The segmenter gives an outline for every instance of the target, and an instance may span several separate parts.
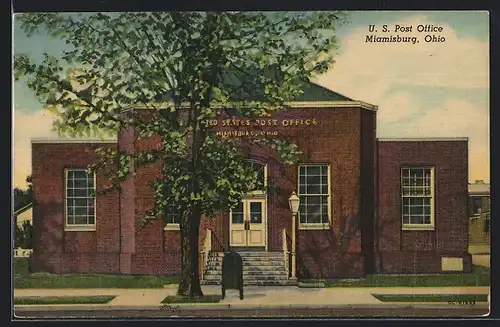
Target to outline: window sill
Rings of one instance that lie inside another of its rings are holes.
[[[330,224],[326,223],[324,224],[299,224],[299,230],[326,230],[331,229],[331,228]]]
[[[65,227],[65,231],[87,231],[89,232],[96,231],[96,225],[66,225]]]
[[[402,229],[404,231],[433,231],[435,230],[435,226],[431,225],[428,225],[424,226],[403,226]]]
[[[167,224],[164,228],[164,230],[167,230],[176,231],[180,230],[180,225],[178,224]]]

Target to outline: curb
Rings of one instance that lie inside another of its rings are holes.
[[[137,305],[131,305],[127,306],[123,305],[115,306],[107,304],[85,305],[15,305],[14,309],[19,312],[26,311],[30,311],[43,309],[45,311],[110,311],[135,310],[154,311],[166,311],[177,312],[181,310],[270,310],[297,309],[301,310],[308,309],[383,309],[391,308],[422,309],[441,309],[462,310],[466,307],[482,308],[489,309],[489,303],[485,302],[481,302],[474,305],[457,305],[438,303],[403,303],[359,304],[317,305],[299,304],[269,304],[265,305],[239,304],[214,304],[210,303],[190,304],[170,304],[148,305],[141,306]]]

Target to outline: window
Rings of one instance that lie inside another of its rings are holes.
[[[181,217],[179,212],[172,208],[171,210],[167,209],[165,211],[165,223],[164,230],[180,230],[180,219]]]
[[[329,223],[330,211],[330,188],[329,184],[330,176],[330,170],[328,165],[299,165],[299,194],[300,199],[299,214],[299,226],[303,228],[312,227],[312,228],[319,227],[326,227],[324,225]]]
[[[166,217],[165,220],[167,224],[176,224],[178,225],[180,221],[180,216],[176,213],[166,213]]]
[[[475,215],[479,215],[482,213],[483,199],[482,197],[471,197],[472,207],[472,214]]]
[[[165,223],[164,230],[180,230],[180,228],[181,212],[174,206],[166,206],[163,211],[164,215],[164,221]]]
[[[266,170],[266,166],[258,162],[251,160],[247,161],[251,168],[255,171],[257,175],[257,179],[254,187],[253,188],[254,191],[264,191],[266,186],[267,186],[266,181],[267,174]]]
[[[66,175],[66,229],[71,230],[95,230],[95,174],[87,174],[85,169],[69,169],[65,171]]]
[[[232,209],[231,213],[232,219],[232,223],[235,224],[243,224],[244,220],[244,212],[243,203],[244,202],[240,201],[237,206],[236,208]]]
[[[434,168],[429,168],[413,167],[411,168],[403,168],[401,172],[402,198],[402,207],[403,211],[402,222],[403,229],[434,229]]]

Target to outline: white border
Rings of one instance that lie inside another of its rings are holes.
[[[467,141],[470,139],[467,137],[441,137],[443,138],[437,137],[430,137],[428,138],[378,138],[377,140],[381,142],[402,141]]]

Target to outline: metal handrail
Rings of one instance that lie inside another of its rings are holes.
[[[213,247],[213,250],[217,252],[223,252],[225,251],[225,247],[224,246],[216,234],[211,228],[212,241],[212,245],[213,245],[215,240],[215,247]]]
[[[283,257],[286,270],[287,274],[287,278],[289,279],[291,274],[290,275],[289,258],[290,251],[288,251],[287,236],[286,230],[284,227],[282,230],[282,245]]]
[[[206,267],[208,263],[208,258],[211,251],[212,237],[212,232],[211,230],[207,228],[206,231],[205,237],[202,250],[200,253],[199,262],[199,270],[201,279],[205,278],[204,277],[204,272]]]

